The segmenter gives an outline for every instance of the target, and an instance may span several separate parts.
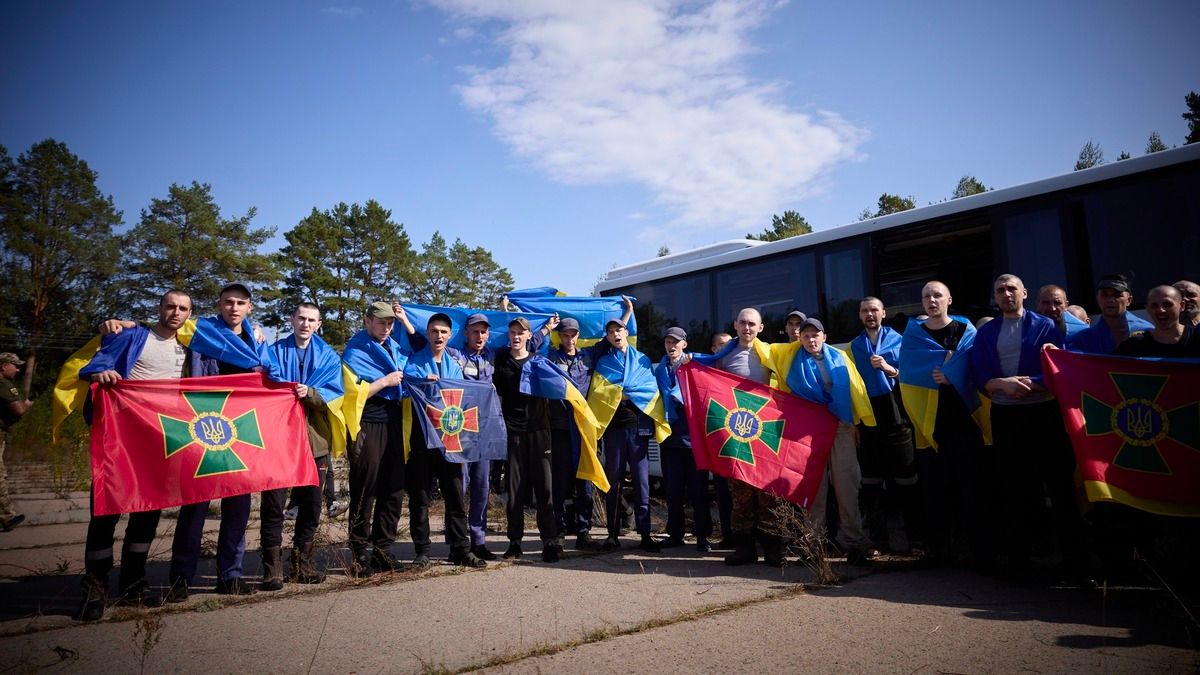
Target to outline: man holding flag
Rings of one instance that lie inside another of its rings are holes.
[[[410,533],[415,551],[413,566],[419,569],[432,565],[429,555],[431,545],[429,519],[430,486],[433,479],[438,480],[445,507],[445,530],[450,549],[449,561],[455,564],[475,568],[485,567],[488,563],[471,550],[464,499],[463,478],[464,473],[461,464],[448,461],[439,447],[431,447],[422,424],[413,424],[410,437],[411,450],[407,465],[410,512]],[[429,318],[426,331],[427,345],[413,355],[406,365],[404,375],[413,380],[465,379],[461,367],[448,353],[447,346],[452,334],[452,321],[445,313],[436,313]]]
[[[364,327],[348,340],[342,358],[353,379],[346,387],[355,389],[356,397],[364,400],[360,418],[346,420],[354,442],[348,447],[350,499],[349,522],[349,541],[353,558],[349,571],[356,576],[367,576],[374,569],[380,571],[398,571],[402,564],[389,552],[397,531],[405,485],[405,463],[402,403],[404,396],[401,386],[409,354],[392,336],[397,315],[389,302],[376,301],[369,306],[364,317]],[[406,316],[399,315],[407,330],[412,331]],[[366,555],[368,545],[374,546],[371,556]]]
[[[803,321],[800,340],[803,349],[796,357],[786,377],[789,388],[797,395],[827,407],[840,421],[832,446],[829,468],[839,512],[839,525],[836,538],[851,564],[863,564],[867,560],[870,541],[864,534],[859,506],[859,491],[862,479],[856,452],[858,437],[857,423],[874,428],[875,421],[862,379],[857,369],[851,366],[843,352],[825,344],[826,338],[822,323],[813,316]],[[821,480],[819,489],[809,512],[811,526],[818,532],[823,532],[829,480]],[[775,564],[768,552],[767,563]]]
[[[598,547],[590,536],[593,514],[593,490],[591,481],[576,477],[581,457],[581,436],[574,421],[571,404],[564,400],[550,402],[551,451],[552,455],[552,495],[556,520],[560,537],[569,531],[576,532],[576,550],[591,550]],[[576,319],[565,316],[552,327],[559,334],[560,345],[550,350],[546,358],[563,370],[569,380],[585,398],[589,390],[591,368],[590,351],[579,348],[580,324]],[[575,521],[571,526],[566,521],[565,503],[568,493],[574,493]]]
[[[255,329],[248,318],[253,309],[251,290],[247,285],[235,282],[222,287],[217,306],[218,316],[197,320],[195,333],[190,340],[192,372],[194,376],[224,375],[253,372],[265,373],[273,381],[282,381],[279,370],[270,353],[268,346],[255,340]],[[254,588],[242,581],[242,565],[245,548],[245,533],[251,509],[251,494],[245,494],[221,499],[221,523],[217,546],[218,579],[216,589],[219,594],[254,594]],[[184,506],[180,509],[173,544],[170,571],[171,588],[167,597],[168,602],[178,602],[186,599],[197,568],[208,501]]]
[[[710,550],[709,538],[712,532],[712,519],[708,496],[708,471],[697,470],[686,413],[678,380],[678,368],[686,362],[687,334],[681,327],[675,326],[667,329],[664,341],[665,353],[655,372],[667,419],[672,434],[660,444],[660,455],[666,489],[668,516],[666,530],[668,537],[663,546],[674,547],[684,544],[685,516],[685,490],[692,503],[697,550],[702,553]]]
[[[177,333],[191,315],[192,303],[187,293],[171,289],[160,297],[158,322],[149,328],[138,325],[104,337],[98,352],[78,373],[79,378],[106,386],[121,380],[177,379],[190,375],[188,352],[177,338]],[[120,514],[97,516],[93,510],[88,526],[84,558],[85,572],[80,582],[84,595],[78,616],[81,621],[95,621],[102,618],[106,607],[109,571],[114,567],[113,545]],[[146,560],[159,522],[161,510],[130,513],[122,550],[119,589],[121,603],[152,605],[156,603],[145,580]]]
[[[315,303],[301,302],[289,318],[293,333],[272,345],[272,353],[285,380],[295,382],[295,393],[304,408],[309,442],[318,475],[325,478],[334,446],[345,444],[345,425],[341,418],[341,400],[344,394],[340,356],[316,334],[321,325],[321,311]],[[292,487],[292,497],[297,510],[293,535],[292,579],[298,583],[314,584],[323,582],[326,576],[313,567],[314,536],[320,520],[323,500],[322,486]],[[283,588],[282,555],[282,534],[288,489],[281,488],[261,493],[261,540],[263,567],[261,590],[274,591]]]

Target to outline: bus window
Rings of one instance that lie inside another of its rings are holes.
[[[1007,252],[1007,265],[999,272],[1014,274],[1021,278],[1030,294],[1030,298],[1026,303],[1026,309],[1035,309],[1037,289],[1046,284],[1054,284],[1067,287],[1068,281],[1063,252],[1059,210],[1055,207],[1008,217],[1004,221],[1005,244]]]
[[[738,311],[746,307],[758,308],[763,317],[765,328],[760,337],[766,342],[784,342],[783,327],[788,312],[798,309],[808,314],[815,314],[818,307],[816,266],[814,254],[809,252],[787,254],[756,262],[749,262],[718,270],[716,274],[716,326],[721,330],[729,330]]]
[[[864,288],[865,265],[862,246],[858,245],[848,249],[823,253],[822,261],[824,308],[822,317],[828,338],[832,343],[848,342],[861,331],[861,323],[858,317],[858,308],[861,300],[866,294]]]

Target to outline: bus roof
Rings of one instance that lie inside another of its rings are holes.
[[[1096,183],[1193,161],[1200,160],[1200,142],[1181,147],[1114,162],[1028,183],[1002,188],[888,215],[834,227],[773,242],[750,240],[728,240],[611,269],[596,287],[598,293],[732,263],[753,259],[774,253],[805,248],[840,239],[967,212],[996,205]]]

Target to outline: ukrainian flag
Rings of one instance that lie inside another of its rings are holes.
[[[391,337],[383,344],[374,341],[365,330],[360,330],[348,341],[342,356],[342,383],[344,394],[341,407],[342,415],[350,440],[356,439],[361,429],[361,418],[369,393],[370,383],[393,371],[403,371],[411,353]],[[385,387],[376,394],[388,400],[403,400],[404,396],[402,387]]]
[[[910,320],[902,339],[900,354],[900,385],[903,402],[914,428],[916,447],[937,449],[934,434],[940,386],[932,379],[932,369],[939,367],[961,397],[973,419],[980,428],[986,444],[991,444],[990,412],[990,399],[980,395],[970,380],[969,355],[977,331],[968,319],[958,316],[951,316],[953,321],[965,324],[965,332],[955,350],[948,352],[922,328],[924,321]]]
[[[340,355],[317,335],[312,335],[307,349],[303,352],[305,363],[300,362],[300,352],[296,347],[294,335],[290,335],[272,345],[273,358],[278,362],[283,378],[288,381],[299,382],[317,390],[327,407],[326,413],[331,431],[331,452],[334,457],[341,457],[347,449],[347,426],[343,410],[345,391]]]
[[[607,492],[610,486],[597,453],[597,440],[601,428],[587,401],[560,367],[540,356],[535,355],[522,366],[520,391],[528,395],[565,401],[571,406],[575,423],[581,438],[581,450],[576,478],[590,481],[602,491]]]
[[[562,318],[570,317],[578,321],[580,325],[578,347],[583,348],[596,344],[605,337],[605,326],[611,319],[622,319],[626,311],[625,303],[623,297],[575,297],[552,295],[532,295],[532,291],[514,291],[508,294],[509,301],[521,311],[546,315],[558,314]],[[635,316],[631,313],[627,326],[630,344],[636,346],[637,325]],[[551,336],[551,342],[555,347],[559,345],[557,332]]]
[[[415,330],[424,332],[430,318],[437,313],[443,313],[450,317],[452,325],[452,334],[447,346],[461,350],[465,349],[466,329],[466,319],[473,314],[480,313],[487,317],[490,329],[487,346],[493,349],[498,349],[508,345],[507,330],[508,323],[518,317],[525,318],[530,324],[532,332],[541,331],[552,315],[463,308],[457,308],[411,304],[401,304]]]
[[[623,353],[617,349],[611,349],[597,358],[590,385],[587,401],[597,421],[600,432],[607,428],[623,398],[628,397],[635,406],[654,421],[656,441],[661,442],[671,435],[671,430],[665,414],[664,406],[652,365],[648,357],[629,345]]]

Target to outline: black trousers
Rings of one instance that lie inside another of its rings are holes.
[[[1074,483],[1075,460],[1065,429],[1058,403],[1053,400],[1029,405],[992,405],[991,412],[994,445],[1002,490],[999,501],[1002,511],[999,530],[1002,549],[1016,562],[1024,562],[1032,552],[1034,537],[1042,527],[1045,497],[1050,497],[1053,528],[1065,562],[1074,566],[1084,565],[1088,555],[1083,547],[1083,522],[1076,506]]]
[[[131,513],[126,527],[121,559],[120,586],[122,590],[145,577],[145,568],[150,546],[153,541],[160,518],[161,510]],[[95,516],[93,502],[93,512],[88,525],[85,548],[85,572],[101,581],[105,580],[114,563],[113,549],[116,530],[121,514]]]
[[[551,434],[549,428],[532,431],[507,431],[508,456],[507,533],[509,541],[520,542],[524,536],[524,505],[531,500],[536,509],[538,532],[543,543],[555,541],[558,535],[552,496],[552,467]]]
[[[925,503],[926,541],[929,551],[938,556],[950,556],[952,542],[956,537],[969,543],[975,563],[988,563],[994,555],[992,519],[987,512],[989,487],[994,481],[994,476],[986,476],[983,469],[989,464],[980,432],[974,421],[964,415],[962,419],[938,428],[935,432],[938,449],[926,448],[915,451],[919,477]]]
[[[405,466],[402,429],[399,421],[389,422],[363,422],[358,438],[348,449],[350,472],[349,542],[354,552],[364,551],[369,543],[378,548],[387,548],[394,542],[401,512],[405,485]]]
[[[467,526],[467,515],[464,499],[463,464],[447,462],[440,450],[426,448],[418,425],[414,424],[410,455],[407,470],[410,505],[410,535],[413,541],[416,555],[428,555],[431,546],[429,516],[431,484],[435,478],[438,482],[445,506],[446,537],[450,545],[452,558],[464,555],[471,549]]]
[[[857,454],[861,471],[860,510],[874,545],[882,546],[887,544],[887,518],[889,513],[899,511],[903,516],[909,542],[923,543],[925,538],[924,513],[920,498],[915,453],[911,429],[906,423],[880,424],[876,426],[859,425],[860,442]]]
[[[291,488],[291,500],[297,509],[297,513],[293,537],[293,546],[298,547],[312,541],[320,521],[322,506],[322,485],[316,486],[299,486]],[[260,522],[260,539],[262,548],[282,547],[282,534],[289,488],[280,488],[261,493]],[[330,461],[329,455],[314,459],[320,481],[324,483],[327,477],[326,470]]]

